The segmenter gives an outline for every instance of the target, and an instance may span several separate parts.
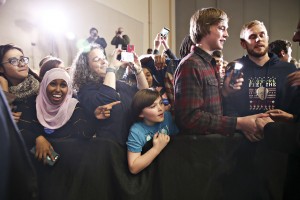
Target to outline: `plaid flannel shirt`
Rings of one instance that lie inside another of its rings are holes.
[[[186,133],[195,134],[210,134],[217,133],[225,135],[232,134],[235,130],[237,121],[236,117],[231,117],[223,116],[219,78],[216,70],[213,66],[214,59],[210,55],[200,48],[196,47],[193,53],[191,53],[182,60],[175,73],[175,84],[174,88],[175,98],[175,116],[176,122],[180,129]]]

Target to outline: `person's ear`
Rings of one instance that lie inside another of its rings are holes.
[[[144,118],[144,114],[143,116],[142,112],[139,116],[140,118]]]
[[[280,56],[278,57],[284,57],[285,55],[285,54],[284,50],[281,50],[280,52]]]
[[[4,73],[4,69],[3,66],[0,66],[0,73]]]
[[[241,46],[245,49],[246,49],[246,41],[242,39],[240,41]]]

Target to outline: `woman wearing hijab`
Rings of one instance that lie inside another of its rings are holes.
[[[40,85],[40,89],[36,101],[37,120],[41,125],[40,135],[36,139],[36,150],[35,155],[39,160],[46,159],[47,155],[53,159],[50,151],[54,149],[49,141],[56,138],[91,138],[95,133],[87,121],[84,112],[80,106],[77,99],[72,98],[72,90],[70,81],[70,77],[65,70],[59,68],[55,68],[46,72],[44,77]]]

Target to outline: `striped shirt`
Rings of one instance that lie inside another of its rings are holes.
[[[175,73],[175,83],[174,87],[175,99],[175,118],[177,124],[184,133],[195,134],[209,134],[218,133],[224,135],[228,135],[234,132],[237,121],[236,117],[231,117],[223,116],[222,103],[220,88],[219,77],[217,73],[217,69],[213,67],[215,64],[213,57],[200,48],[196,47],[193,53],[191,53],[182,60]]]

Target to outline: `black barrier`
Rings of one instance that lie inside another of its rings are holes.
[[[127,164],[127,149],[112,141],[103,139],[94,139],[87,141],[69,139],[50,141],[54,148],[61,156],[59,161],[52,167],[46,166],[34,161],[39,176],[40,196],[42,200],[65,199],[119,199],[135,199],[139,200],[168,199],[172,200],[193,199],[199,200],[222,199],[244,199],[282,199],[286,168],[287,155],[266,148],[262,142],[253,143],[249,142],[241,135],[237,133],[232,136],[226,137],[218,134],[202,136],[185,135],[181,134],[173,137],[167,146],[150,166],[137,175],[130,174]],[[146,148],[150,148],[151,144],[147,144]]]

